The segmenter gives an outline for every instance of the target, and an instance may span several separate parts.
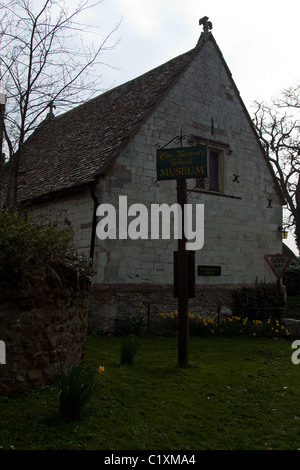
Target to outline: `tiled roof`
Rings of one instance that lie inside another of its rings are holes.
[[[154,108],[171,85],[182,73],[199,48],[199,43],[194,49],[173,59],[166,63],[137,78],[100,95],[93,99],[61,115],[44,121],[27,140],[21,162],[18,190],[18,201],[23,201],[86,184],[93,181],[97,175],[104,174],[109,165]]]

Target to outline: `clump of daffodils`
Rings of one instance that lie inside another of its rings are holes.
[[[214,335],[218,334],[228,336],[262,337],[289,337],[289,332],[278,320],[274,320],[270,317],[265,321],[234,315],[228,317],[219,321],[215,316],[210,318],[189,312],[188,315],[190,336],[197,336]],[[178,326],[178,311],[164,313],[162,311],[159,316],[165,328],[169,327],[168,332],[172,327],[174,332],[175,332]]]

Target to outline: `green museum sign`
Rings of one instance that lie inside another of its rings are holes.
[[[179,179],[184,178],[192,178],[207,177],[207,150],[206,146],[198,146],[196,147],[174,148],[157,150],[157,180]]]

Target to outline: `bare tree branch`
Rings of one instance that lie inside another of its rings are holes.
[[[54,102],[57,109],[68,109],[75,104],[79,104],[100,92],[101,75],[93,76],[90,71],[97,65],[105,65],[100,59],[103,52],[116,47],[117,42],[113,42],[113,37],[120,24],[118,24],[103,38],[96,29],[79,21],[83,13],[100,5],[103,1],[80,0],[77,4],[73,4],[70,11],[66,8],[64,0],[8,0],[0,2],[0,82],[6,93],[6,106],[3,124],[4,139],[12,172],[13,186],[8,193],[7,204],[16,207],[18,187],[18,177],[24,142],[43,118],[50,104]],[[87,36],[93,33],[98,44],[88,46],[87,42],[79,39],[80,34]]]
[[[300,85],[285,90],[278,98],[272,100],[271,104],[256,102],[254,104],[255,109],[253,122],[262,145],[274,169],[277,179],[287,203],[288,216],[285,221],[285,225],[294,228],[297,246],[300,252],[300,146],[299,137],[300,125],[297,111],[300,107]],[[288,115],[286,111],[282,112],[283,108],[290,111]]]

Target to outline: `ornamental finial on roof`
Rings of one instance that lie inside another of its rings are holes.
[[[211,21],[208,21],[209,17],[205,16],[199,20],[199,25],[203,25],[203,31],[206,35],[212,28],[212,24]]]
[[[50,118],[54,117],[53,109],[57,108],[56,107],[54,104],[54,103],[53,99],[52,101],[50,101],[47,107],[49,107],[50,110],[46,117],[46,119],[50,119]]]

